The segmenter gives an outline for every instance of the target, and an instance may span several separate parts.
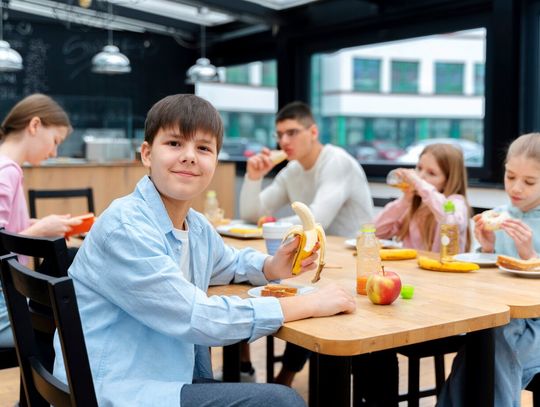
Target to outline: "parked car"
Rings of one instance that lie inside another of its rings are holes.
[[[244,161],[248,158],[260,152],[265,146],[261,143],[255,140],[244,138],[224,138],[222,148],[219,154],[219,159],[225,160],[238,161]]]
[[[484,148],[481,144],[465,139],[443,138],[434,138],[432,139],[427,139],[415,142],[408,147],[405,154],[397,158],[397,162],[408,164],[416,164],[423,149],[428,145],[438,143],[444,143],[453,145],[461,149],[463,153],[466,166],[482,166],[484,157]]]
[[[360,162],[382,160],[393,161],[397,158],[405,153],[405,151],[391,141],[381,140],[375,140],[371,141],[362,141],[347,148],[348,152]]]

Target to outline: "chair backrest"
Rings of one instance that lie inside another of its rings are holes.
[[[67,276],[67,271],[70,265],[68,251],[65,239],[62,237],[55,238],[37,237],[23,235],[7,232],[4,228],[0,228],[0,255],[12,253],[28,256],[32,256],[37,259],[43,259],[43,264],[47,262],[47,274],[56,277],[60,277]],[[34,268],[38,268],[37,262]]]
[[[88,212],[95,212],[94,207],[93,191],[92,188],[84,188],[82,189],[72,189],[50,190],[38,190],[30,189],[28,192],[29,197],[29,201],[30,217],[35,218],[37,217],[36,208],[36,200],[42,198],[46,199],[55,198],[63,198],[86,197],[87,201],[88,208]]]
[[[74,289],[72,280],[68,277],[55,278],[31,270],[19,263],[15,255],[0,256],[2,285],[13,332],[27,400],[30,406],[97,406],[95,392]],[[55,325],[59,336],[68,384],[66,385],[55,378],[45,366],[38,348],[36,337],[36,329],[33,323],[28,299],[53,310]]]

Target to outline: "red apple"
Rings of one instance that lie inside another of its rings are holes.
[[[368,279],[366,285],[366,290],[368,298],[375,304],[384,305],[389,305],[399,296],[401,289],[401,281],[399,276],[395,272],[389,271],[384,271],[384,267],[381,272],[372,274]]]
[[[278,220],[274,217],[270,216],[263,216],[258,219],[257,225],[259,228],[262,227],[263,224],[269,222],[275,222]]]

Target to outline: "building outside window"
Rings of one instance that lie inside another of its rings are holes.
[[[411,94],[418,93],[418,77],[419,63],[411,61],[392,61],[391,66],[391,93],[407,93]]]
[[[435,94],[450,94],[454,95],[459,94],[463,94],[464,74],[464,63],[449,63],[435,62]]]
[[[474,66],[474,94],[477,95],[484,95],[485,85],[485,64],[483,63],[475,63]]]
[[[416,164],[419,152],[426,143],[437,141],[449,142],[467,149],[466,162],[468,166],[483,166],[484,128],[483,124],[485,99],[483,92],[486,34],[485,28],[469,30],[347,48],[312,55],[311,64],[312,70],[310,79],[311,93],[310,103],[320,126],[321,141],[342,146],[363,163],[378,164]]]
[[[381,61],[377,59],[372,59],[354,58],[353,62],[354,66],[353,70],[354,80],[354,90],[361,92],[380,92],[380,69]]]
[[[227,67],[225,69],[225,82],[235,84],[249,84],[250,82],[249,68],[247,64],[243,65],[239,65]]]

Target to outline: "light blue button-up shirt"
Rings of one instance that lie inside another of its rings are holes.
[[[266,279],[261,271],[266,255],[250,249],[239,251],[225,245],[220,237],[202,215],[193,210],[189,210],[186,221],[189,227],[190,272],[193,277],[193,284],[186,280],[179,268],[181,242],[174,237],[173,226],[161,199],[150,178],[144,176],[132,194],[117,200],[101,215],[79,251],[69,272],[74,282],[97,397],[100,406],[179,406],[182,384],[191,383],[195,366],[195,344],[206,346],[221,346],[237,342],[247,338],[252,341],[276,331],[283,324],[283,315],[277,298],[241,299],[237,297],[206,296],[206,291],[209,285],[249,282],[255,285],[267,284]],[[62,381],[67,382],[62,358],[57,356],[53,373]],[[55,337],[56,354],[61,355],[59,340]]]

